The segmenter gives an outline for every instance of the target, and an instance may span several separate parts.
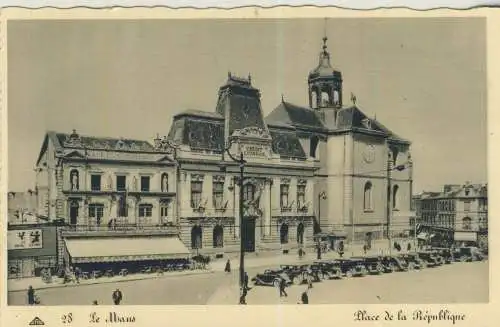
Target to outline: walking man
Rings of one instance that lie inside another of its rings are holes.
[[[251,289],[248,285],[249,281],[248,273],[246,272],[245,271],[244,278],[244,287],[246,290],[250,290]]]
[[[308,290],[306,289],[301,295],[301,300],[302,304],[307,304],[309,303],[308,296]]]
[[[229,258],[226,263],[224,271],[227,273],[230,273],[231,271],[231,264]]]
[[[122,292],[118,289],[117,289],[113,292],[112,297],[113,301],[115,305],[120,305],[120,304],[122,300],[123,296]]]
[[[280,297],[284,296],[286,297],[288,296],[285,290],[286,286],[286,282],[284,278],[281,278],[280,281],[279,285],[280,293]]]
[[[27,292],[28,302],[29,305],[35,305],[35,291],[31,285],[30,285]]]

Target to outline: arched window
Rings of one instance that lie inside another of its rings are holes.
[[[213,247],[216,248],[223,248],[223,237],[224,233],[223,228],[221,225],[218,225],[214,227],[213,232]]]
[[[316,91],[312,91],[311,94],[311,106],[313,109],[317,108],[317,95]]]
[[[319,143],[319,139],[317,136],[313,136],[310,141],[310,157],[315,158],[316,158],[318,143]]]
[[[330,98],[329,94],[326,92],[322,92],[321,95],[321,105],[323,106],[327,106],[329,104]]]
[[[304,232],[305,228],[303,223],[299,223],[297,227],[297,243],[299,244],[303,244],[303,240]]]
[[[78,170],[74,169],[70,171],[70,180],[71,190],[74,191],[79,190],[79,174]]]
[[[333,104],[337,105],[340,104],[340,97],[338,89],[337,91],[336,89],[333,93]]]
[[[194,226],[191,231],[191,245],[192,249],[198,249],[202,248],[202,229],[201,227],[197,225],[198,226]]]
[[[251,201],[255,199],[255,186],[252,184],[247,184],[243,186],[243,193],[244,197],[243,200],[246,201]]]
[[[367,182],[365,185],[364,190],[364,210],[371,210],[373,209],[372,198],[372,184],[371,182]]]
[[[472,222],[471,218],[467,217],[466,217],[462,219],[462,226],[463,230],[471,230],[472,228]]]
[[[399,197],[398,195],[399,187],[398,185],[394,185],[392,195],[392,205],[393,209],[397,209],[399,206]]]
[[[164,192],[168,192],[168,175],[167,173],[163,173],[161,179],[161,191]]]
[[[287,244],[288,242],[289,237],[288,232],[288,224],[284,223],[283,223],[280,228],[280,243],[283,244]]]

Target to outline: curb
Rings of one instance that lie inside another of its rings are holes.
[[[192,272],[184,274],[174,275],[167,275],[169,274],[162,275],[158,275],[146,277],[139,277],[126,279],[112,280],[100,280],[102,281],[97,280],[85,283],[79,284],[75,283],[67,284],[50,284],[42,285],[42,287],[37,287],[36,290],[52,289],[61,288],[69,288],[100,284],[120,283],[133,281],[155,279],[166,278],[170,278],[174,277],[196,275],[210,274],[215,273],[214,269],[201,272]],[[26,289],[8,290],[8,293],[22,292],[26,292],[27,288]]]

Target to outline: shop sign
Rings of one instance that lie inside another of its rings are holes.
[[[42,229],[24,229],[22,230],[12,230],[8,231],[7,240],[7,246],[8,250],[27,249],[42,249]]]

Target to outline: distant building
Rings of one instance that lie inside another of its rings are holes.
[[[25,192],[9,192],[7,204],[8,204],[8,224],[31,224],[40,221],[40,219],[37,215],[37,191],[29,190]]]
[[[482,244],[487,241],[488,225],[488,197],[487,184],[474,184],[466,183],[462,185],[445,185],[442,192],[425,192],[415,195],[413,199],[419,226],[420,237],[427,238],[433,242],[439,242],[443,240],[447,242],[469,242]]]

